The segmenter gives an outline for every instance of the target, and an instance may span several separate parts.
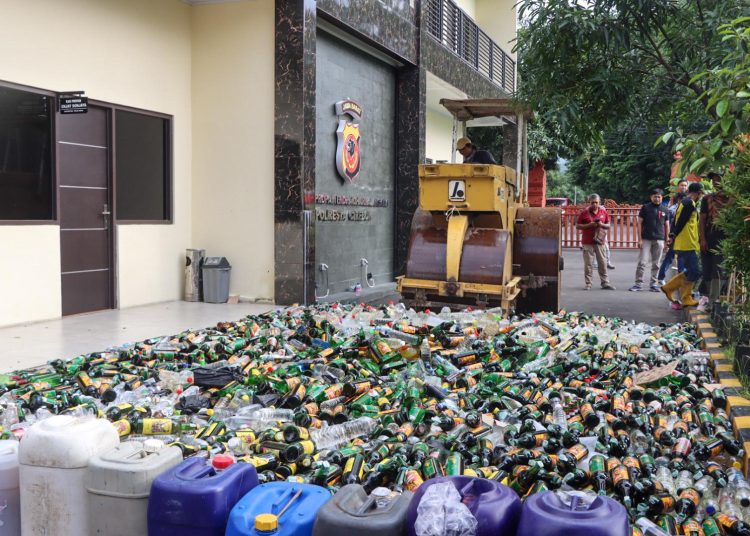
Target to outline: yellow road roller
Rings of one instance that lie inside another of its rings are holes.
[[[397,278],[397,289],[406,304],[418,308],[438,308],[447,306],[453,309],[502,307],[505,312],[528,312],[559,309],[561,257],[561,210],[557,208],[531,208],[527,204],[526,126],[530,113],[507,99],[459,100],[441,99],[441,103],[454,115],[453,148],[454,155],[459,122],[463,135],[467,122],[478,118],[486,125],[491,117],[515,134],[504,138],[516,147],[515,162],[506,162],[502,165],[472,164],[427,164],[419,166],[419,208],[413,216],[405,275]]]

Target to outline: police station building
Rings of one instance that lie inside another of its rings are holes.
[[[487,98],[511,96],[516,86],[515,58],[511,50],[516,34],[515,0],[0,0],[0,49],[0,326],[78,313],[182,299],[186,248],[204,248],[208,255],[226,256],[232,264],[231,293],[245,300],[267,300],[284,305],[349,292],[355,284],[387,284],[404,271],[411,217],[418,204],[418,164],[451,158],[452,117],[438,105],[441,98]]]

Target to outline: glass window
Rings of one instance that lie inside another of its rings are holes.
[[[118,220],[165,221],[170,220],[171,194],[170,190],[169,137],[169,120],[156,116],[121,110],[117,110],[115,123],[116,177],[116,216]]]
[[[0,220],[55,220],[55,201],[52,166],[52,111],[53,101],[51,97],[33,93],[4,87],[0,87]]]

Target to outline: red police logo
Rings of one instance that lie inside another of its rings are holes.
[[[336,133],[338,141],[336,156],[337,170],[341,177],[350,182],[355,180],[361,170],[361,150],[360,121],[362,117],[362,107],[354,101],[347,99],[336,103],[335,107],[337,115],[341,117]]]

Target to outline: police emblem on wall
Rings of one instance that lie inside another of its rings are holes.
[[[359,173],[361,166],[361,151],[359,123],[362,117],[362,108],[357,102],[348,99],[340,101],[335,104],[336,115],[340,117],[338,127],[336,132],[338,141],[336,156],[336,166],[341,177],[351,182],[355,180]]]

